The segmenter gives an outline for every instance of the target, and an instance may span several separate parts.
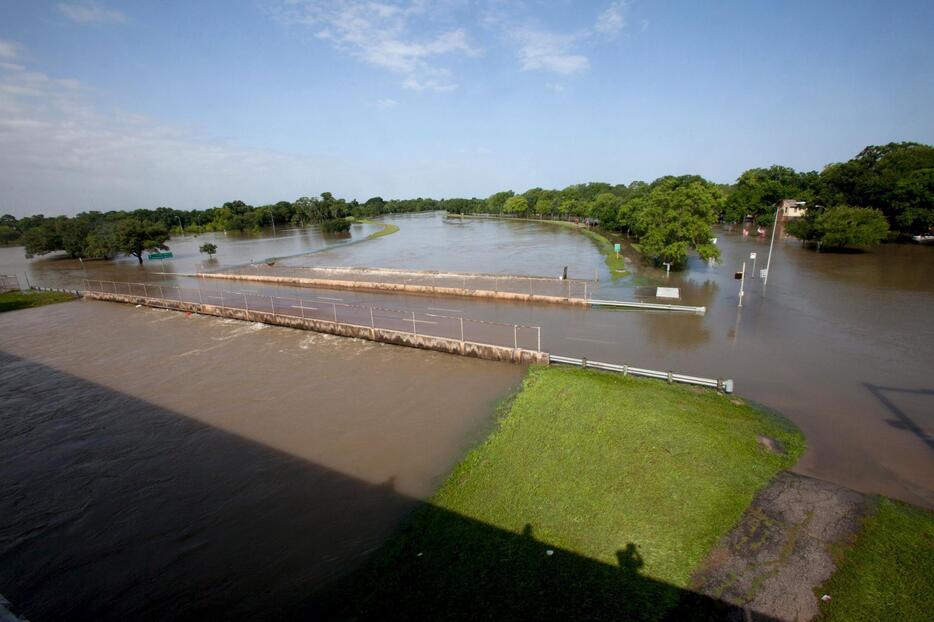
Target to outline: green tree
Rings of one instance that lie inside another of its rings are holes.
[[[529,210],[529,206],[528,201],[525,196],[519,195],[517,196],[512,196],[507,199],[503,205],[502,212],[508,214],[526,214]]]
[[[767,169],[761,168],[749,169],[742,174],[724,203],[723,219],[729,222],[740,222],[748,215],[761,224],[770,224],[774,216],[775,203],[783,199],[791,199],[808,200],[812,194],[808,185],[814,183],[813,177],[815,173],[797,173],[789,167],[775,165]]]
[[[632,224],[631,229],[639,238],[640,249],[645,256],[653,258],[658,262],[669,262],[677,266],[685,264],[689,250],[695,250],[702,259],[720,259],[719,247],[712,243],[711,225],[717,220],[717,213],[722,203],[722,195],[715,185],[698,177],[668,177],[653,182],[653,188],[647,196],[634,199],[628,219]]]
[[[114,225],[110,223],[102,223],[86,236],[86,248],[87,256],[90,257],[109,259],[117,255],[120,250]]]
[[[202,253],[208,254],[210,259],[213,259],[213,255],[217,252],[217,245],[212,243],[204,243],[199,248],[199,252]]]
[[[920,228],[927,217],[923,212],[924,205],[925,169],[934,169],[934,146],[908,142],[867,147],[852,159],[844,163],[830,165],[821,173],[821,177],[835,201],[826,205],[832,205],[838,202],[850,205],[875,208],[881,210],[892,227]],[[918,200],[910,196],[919,191]],[[927,195],[929,209],[931,194]]]
[[[838,248],[843,248],[847,246],[869,246],[879,244],[886,236],[889,229],[885,216],[880,210],[874,209],[853,207],[846,205],[841,205],[826,210],[817,216],[814,224],[817,232],[817,240],[823,245]]]
[[[128,218],[118,222],[115,231],[116,242],[119,249],[128,255],[135,256],[141,265],[143,261],[143,253],[149,251],[165,250],[169,248],[165,243],[169,238],[168,231],[164,224],[148,222],[134,218]]]
[[[621,208],[623,204],[623,199],[616,195],[608,192],[597,195],[590,210],[591,217],[597,218],[601,227],[608,230],[616,230],[620,229],[621,225],[619,218]]]
[[[490,196],[486,201],[486,209],[489,213],[496,214],[502,213],[505,204],[508,199],[514,196],[514,192],[510,190],[496,193]]]

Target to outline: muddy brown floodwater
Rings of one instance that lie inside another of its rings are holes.
[[[516,366],[261,325],[99,302],[75,302],[0,315],[0,587],[17,609],[32,620],[267,619],[296,616],[311,593],[377,547],[413,505],[436,489],[467,447],[483,437],[491,426],[495,402],[517,386],[525,370]]]
[[[415,500],[427,496],[467,446],[489,428],[492,403],[520,380],[519,367],[206,318],[91,302],[0,315],[1,385],[4,400],[0,468],[4,493],[0,537],[0,592],[41,612],[103,613],[115,618],[178,615],[187,601],[194,615],[224,610],[259,612],[258,594],[274,594],[285,605],[299,607],[302,595],[350,566],[383,538]],[[735,380],[738,394],[787,415],[806,433],[809,449],[794,470],[867,493],[880,493],[932,508],[934,500],[934,247],[888,244],[864,253],[817,253],[779,235],[767,289],[759,278],[749,278],[742,310],[733,273],[756,251],[758,270],[766,259],[769,240],[719,228],[722,265],[694,261],[683,271],[670,274],[632,262],[633,275],[613,279],[594,243],[571,229],[539,223],[472,219],[448,221],[440,213],[386,217],[402,229],[391,236],[340,247],[312,232],[279,231],[290,243],[259,238],[231,248],[212,267],[309,252],[280,262],[296,265],[344,265],[557,275],[568,265],[570,277],[600,279],[600,298],[642,297],[656,284],[680,287],[684,304],[707,306],[703,316],[225,283],[237,292],[267,293],[542,326],[542,348],[552,353]],[[82,277],[199,285],[197,280],[177,275],[198,268],[196,242],[171,243],[180,258],[162,265],[41,259],[24,262],[21,249],[0,249],[0,272],[24,273],[40,284],[80,286]]]

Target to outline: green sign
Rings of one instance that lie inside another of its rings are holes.
[[[614,243],[614,249],[617,254],[621,251],[621,245],[620,243],[616,243],[615,245]]]
[[[173,257],[173,254],[170,250],[166,252],[154,252],[148,254],[148,259],[152,260],[159,259],[168,259]]]

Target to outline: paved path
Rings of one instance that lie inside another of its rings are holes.
[[[860,493],[820,480],[784,471],[769,487],[758,494],[740,522],[710,554],[692,581],[692,589],[745,608],[745,614],[734,614],[735,620],[754,619],[761,615],[792,621],[812,620],[819,614],[819,600],[814,591],[832,575],[836,568],[830,552],[833,546],[851,539],[859,530],[862,518],[869,509],[869,499]]]

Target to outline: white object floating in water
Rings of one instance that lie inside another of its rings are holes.
[[[656,297],[659,298],[676,299],[680,299],[680,292],[679,288],[667,287],[658,287],[656,290]]]
[[[140,308],[143,306],[140,304],[135,305],[136,308]]]
[[[546,551],[546,555],[551,556],[554,554],[554,551],[550,549]]]

